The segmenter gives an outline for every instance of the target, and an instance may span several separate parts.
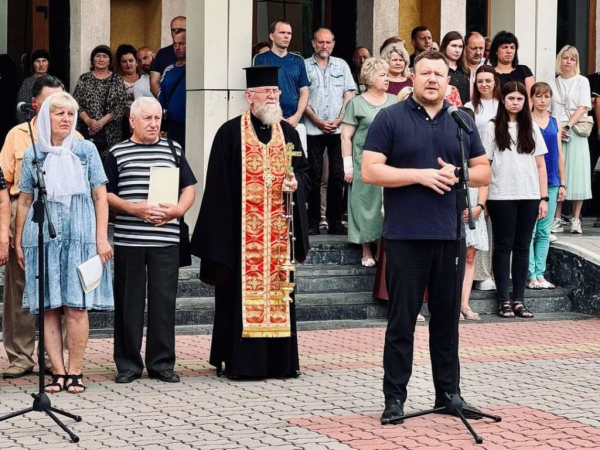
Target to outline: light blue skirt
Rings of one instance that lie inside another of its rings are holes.
[[[56,239],[50,239],[46,222],[44,226],[44,245],[45,267],[44,307],[45,311],[65,306],[73,308],[84,309],[110,310],[114,309],[113,289],[111,275],[111,261],[108,261],[104,269],[100,286],[88,294],[84,293],[76,269],[81,264],[97,254],[96,241],[96,219],[93,201],[89,194],[73,195],[70,208],[60,203],[49,201],[48,207],[57,235]],[[23,234],[22,245],[25,258],[25,287],[22,306],[29,309],[32,316],[39,313],[38,303],[38,224],[32,221],[33,203],[27,216]]]

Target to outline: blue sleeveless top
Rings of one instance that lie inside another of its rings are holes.
[[[559,157],[558,150],[558,127],[556,117],[550,116],[548,124],[546,128],[539,127],[546,144],[548,151],[545,155],[545,160],[548,182],[548,187],[556,187],[560,185],[560,177],[558,167],[558,161]]]

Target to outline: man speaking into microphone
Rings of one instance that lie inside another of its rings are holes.
[[[462,156],[456,135],[458,124],[447,110],[451,106],[444,98],[449,81],[449,67],[447,59],[440,52],[426,51],[415,59],[413,79],[414,87],[413,95],[406,100],[382,110],[373,121],[363,148],[362,179],[366,183],[384,187],[384,202],[385,214],[383,230],[387,260],[386,279],[390,298],[383,360],[385,407],[381,420],[382,424],[402,424],[408,383],[412,371],[414,330],[426,288],[429,293],[429,313],[430,351],[435,392],[435,407],[446,406],[446,393],[453,393],[453,367],[454,321],[458,321],[458,311],[455,307],[455,268],[457,225],[456,183]],[[491,182],[491,169],[479,136],[475,130],[472,135],[464,135],[465,156],[468,161],[470,187],[485,186]],[[460,245],[459,266],[464,273],[465,233],[463,226]],[[462,113],[462,117],[471,128],[476,129],[473,120]],[[473,419],[482,418],[477,414],[465,413],[465,417]],[[463,400],[463,407],[473,408]]]

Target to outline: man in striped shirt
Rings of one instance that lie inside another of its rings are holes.
[[[145,366],[140,353],[143,334],[144,311],[147,283],[148,291],[148,319],[145,363],[149,376],[167,382],[179,382],[179,376],[174,372],[175,358],[175,305],[177,292],[179,261],[179,225],[170,221],[183,217],[194,201],[196,180],[178,143],[160,138],[160,127],[162,111],[159,101],[150,97],[143,97],[134,101],[131,107],[130,124],[133,130],[132,138],[111,148],[103,164],[109,181],[107,186],[109,207],[117,213],[114,236],[115,256],[115,321],[114,358],[118,371],[116,383],[129,383],[140,377]],[[179,204],[162,204],[153,207],[147,203],[151,167],[177,167],[179,159]]]

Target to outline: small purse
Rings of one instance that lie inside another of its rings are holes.
[[[586,114],[580,117],[578,121],[572,126],[573,131],[578,135],[582,137],[588,137],[591,135],[594,123],[592,117]],[[559,80],[556,80],[556,83],[559,95],[564,106],[564,107],[569,119],[572,115],[566,103]]]

